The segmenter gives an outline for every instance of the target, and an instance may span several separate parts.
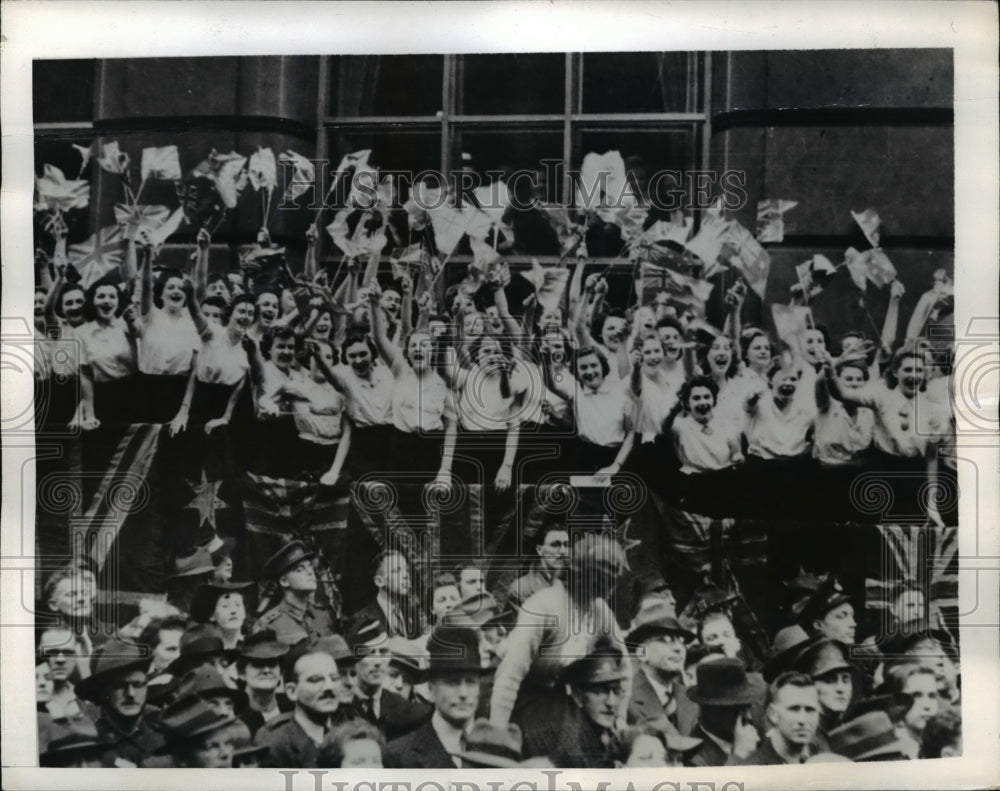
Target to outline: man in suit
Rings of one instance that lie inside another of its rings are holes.
[[[365,623],[356,623],[347,636],[347,643],[354,662],[353,685],[353,709],[355,716],[377,727],[387,741],[408,733],[431,716],[432,708],[429,704],[410,701],[384,687],[392,655],[389,638],[382,624],[376,620],[370,620]]]
[[[269,749],[260,762],[263,767],[289,767],[318,768],[319,749],[331,728],[352,718],[353,711],[340,706],[339,689],[344,683],[336,662],[326,650],[303,648],[291,651],[286,657],[284,665],[285,693],[295,707],[291,712],[277,716],[259,727],[254,742]]]
[[[632,629],[626,639],[629,649],[634,653],[639,672],[634,674],[632,692],[627,715],[629,723],[641,724],[665,718],[681,735],[690,735],[698,721],[699,711],[697,704],[690,700],[685,693],[683,679],[688,642],[694,638],[693,634],[683,628],[673,614],[673,609],[667,601],[654,599],[636,614]]]
[[[760,701],[765,689],[749,680],[743,662],[736,658],[721,656],[717,658],[707,658],[697,666],[697,684],[687,690],[687,696],[700,706],[699,722],[691,735],[703,739],[702,745],[689,758],[689,766],[709,766],[740,765],[757,747],[760,736],[750,716],[751,707]]]
[[[418,604],[409,596],[411,585],[407,559],[397,551],[387,551],[378,556],[375,563],[374,582],[377,592],[375,598],[352,616],[351,621],[354,626],[362,625],[374,619],[378,621],[389,637],[403,637],[412,641],[422,634],[422,615]]]
[[[473,628],[443,625],[435,629],[428,642],[429,664],[427,671],[428,685],[434,708],[432,718],[414,731],[390,743],[385,754],[384,766],[394,768],[461,768],[462,761],[458,754],[463,751],[463,738],[474,718],[480,695],[480,676],[484,672],[479,651],[479,637]]]

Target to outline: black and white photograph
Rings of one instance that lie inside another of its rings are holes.
[[[20,583],[19,664],[34,656],[33,719],[17,723],[40,768],[133,769],[185,769],[294,769],[319,790],[342,770],[560,770],[599,769],[614,788],[648,767],[661,779],[692,767],[737,780],[743,768],[809,764],[816,778],[852,763],[891,762],[903,773],[969,756],[972,720],[962,674],[989,672],[967,658],[965,624],[995,617],[995,601],[969,621],[976,583],[961,575],[984,519],[996,526],[995,468],[971,460],[962,447],[970,424],[980,445],[996,446],[997,340],[969,372],[970,314],[955,305],[974,281],[996,305],[997,249],[956,254],[956,46],[665,47],[565,46],[554,36],[548,48],[482,52],[474,44],[416,52],[357,51],[34,56],[27,71],[34,192],[19,194],[23,255],[4,259],[4,352],[28,384],[5,409],[4,444],[33,444],[31,478],[12,480],[5,460],[4,489],[20,489],[21,548],[34,583]],[[18,268],[21,324],[9,319],[7,279]],[[270,782],[291,791],[293,772]]]

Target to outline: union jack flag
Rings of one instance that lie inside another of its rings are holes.
[[[70,246],[68,250],[68,259],[79,270],[81,285],[86,288],[121,264],[124,238],[121,228],[116,224],[98,230],[95,234],[82,243]]]

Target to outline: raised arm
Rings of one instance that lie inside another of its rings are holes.
[[[886,360],[891,356],[898,330],[899,310],[902,297],[905,292],[904,285],[895,279],[890,286],[890,298],[880,338],[881,343],[880,356]]]
[[[498,281],[490,284],[493,290],[494,302],[499,316],[513,344],[521,346],[524,340],[525,336],[524,330],[520,323],[511,315],[508,300],[502,282]]]
[[[184,290],[187,297],[187,307],[199,337],[204,341],[212,337],[213,331],[211,327],[201,312],[199,300],[196,295],[196,288],[189,281],[184,280]]]
[[[405,358],[398,346],[391,342],[387,334],[385,317],[379,303],[381,295],[381,290],[376,280],[368,286],[368,308],[372,337],[381,358],[390,368],[395,373],[405,362]]]
[[[319,234],[316,224],[311,224],[305,233],[307,244],[303,265],[303,274],[310,281],[315,277],[317,269],[316,253],[317,243]]]
[[[843,391],[839,386],[832,365],[825,365],[825,378],[829,396],[846,404],[869,407],[873,408],[877,406],[877,399],[871,391],[869,386],[852,392]]]
[[[195,296],[199,303],[204,300],[207,289],[208,277],[209,256],[211,241],[211,236],[206,228],[201,228],[198,233],[196,239],[197,243],[194,274]]]
[[[398,338],[400,347],[406,341],[413,329],[412,313],[413,311],[413,284],[410,276],[408,273],[403,277],[401,285],[402,289],[400,312],[400,324]]]
[[[65,267],[56,267],[57,277],[52,287],[47,294],[44,310],[47,331],[50,335],[54,333],[59,326],[59,320],[56,307],[65,283]]]
[[[142,253],[143,257],[141,265],[140,302],[140,314],[143,319],[147,319],[151,313],[153,305],[152,260],[152,252],[150,247],[144,245]]]
[[[312,355],[324,376],[330,384],[334,386],[339,392],[344,393],[346,389],[346,385],[344,381],[337,371],[329,366],[325,360],[319,352],[320,348],[318,343],[314,340],[308,339],[305,342],[305,348],[308,353]]]
[[[588,328],[587,307],[588,301],[594,300],[597,286],[599,279],[597,275],[590,275],[585,283],[583,297],[577,303],[573,309],[571,324],[579,347],[592,346],[597,346]]]

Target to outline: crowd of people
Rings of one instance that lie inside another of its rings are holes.
[[[631,286],[618,303],[614,275],[578,256],[556,297],[541,287],[512,306],[514,272],[497,260],[453,276],[449,267],[384,267],[380,249],[330,268],[317,261],[318,228],[312,226],[301,271],[294,275],[264,230],[236,272],[210,272],[211,234],[199,230],[189,272],[156,266],[159,250],[141,228],[124,242],[123,263],[83,288],[56,231],[55,255],[41,263],[36,291],[38,430],[78,448],[83,470],[108,470],[131,426],[160,425],[160,442],[202,462],[203,481],[222,481],[242,518],[227,535],[202,522],[194,532],[175,531],[164,590],[138,598],[137,612],[108,624],[96,603],[103,576],[94,562],[77,558],[45,579],[36,644],[40,761],[49,766],[318,767],[703,766],[910,759],[961,754],[959,651],[926,584],[900,579],[879,628],[865,632],[864,603],[834,573],[861,542],[824,539],[822,549],[841,558],[802,555],[810,570],[786,581],[787,599],[769,619],[765,651],[744,632],[754,603],[706,577],[693,591],[662,574],[634,575],[606,499],[585,526],[552,519],[514,550],[519,576],[503,580],[471,552],[443,552],[424,568],[391,542],[369,556],[352,556],[330,521],[360,487],[391,484],[419,506],[463,487],[478,486],[485,539],[524,486],[639,486],[684,513],[761,523],[839,523],[872,536],[887,513],[860,484],[876,474],[902,521],[932,531],[956,525],[950,349],[926,337],[927,324],[950,311],[951,276],[940,269],[900,334],[903,285],[894,280],[879,338],[860,328],[835,337],[811,320],[793,336],[775,337],[745,311],[746,283],[726,287],[719,325],[666,290],[634,304]],[[346,567],[367,569],[370,598],[359,602],[337,589]],[[84,502],[100,487],[100,475],[81,478]],[[791,305],[808,305],[808,287],[789,295]]]

